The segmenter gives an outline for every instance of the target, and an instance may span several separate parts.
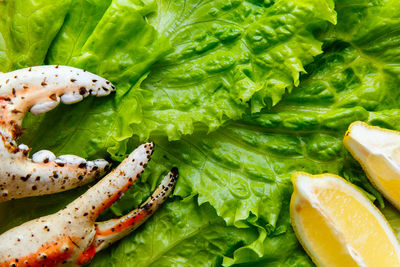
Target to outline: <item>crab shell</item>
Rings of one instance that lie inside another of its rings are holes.
[[[153,150],[153,143],[147,143],[140,146],[133,152],[115,169],[84,194],[70,204],[64,209],[54,214],[27,222],[6,232],[0,236],[0,266],[56,266],[60,264],[77,265],[87,264],[97,252],[130,233],[147,220],[165,200],[173,189],[178,175],[177,169],[173,168],[165,177],[159,186],[147,200],[139,208],[120,218],[102,222],[95,222],[99,214],[120,198],[125,191],[134,183],[144,170],[149,160]]]
[[[87,183],[104,174],[109,166],[108,162],[101,159],[89,161],[74,155],[64,155],[57,158],[51,151],[41,150],[33,155],[32,159],[28,158],[30,148],[23,144],[17,145],[16,140],[22,133],[21,125],[25,114],[29,111],[34,114],[41,114],[54,108],[61,102],[68,104],[79,102],[87,95],[104,96],[114,91],[115,87],[108,81],[96,75],[83,70],[65,66],[39,66],[19,70],[7,73],[0,73],[0,202],[23,197],[50,194],[70,189]]]

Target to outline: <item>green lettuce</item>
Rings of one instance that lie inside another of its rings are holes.
[[[270,107],[278,103],[284,93],[289,92],[299,83],[299,74],[304,71],[303,66],[311,62],[314,56],[321,53],[321,43],[313,36],[313,31],[327,25],[323,21],[335,23],[336,19],[331,1],[242,1],[238,0],[230,1],[172,1],[160,0],[157,13],[148,17],[150,22],[159,32],[167,36],[175,49],[152,66],[150,74],[141,86],[143,98],[141,114],[143,118],[139,127],[133,127],[133,133],[143,140],[152,135],[167,135],[170,140],[177,140],[182,135],[191,134],[196,126],[213,131],[229,119],[238,119],[249,107],[247,102],[251,100],[251,110],[257,111],[266,106]]]
[[[5,72],[24,67],[42,64],[46,56],[49,47],[62,25],[68,9],[70,0],[62,0],[54,2],[50,0],[36,1],[20,0],[22,1],[0,1],[0,8],[1,14],[0,19],[0,71]]]
[[[137,135],[141,141],[153,136],[166,136],[172,141],[199,129],[214,130],[230,119],[238,119],[251,107],[253,111],[276,104],[285,92],[298,85],[299,74],[304,70],[303,65],[310,63],[315,55],[320,54],[322,43],[315,38],[314,32],[327,26],[329,21],[334,23],[336,18],[332,2],[324,0],[300,1],[279,1],[275,3],[262,3],[243,1],[201,1],[168,3],[159,0],[157,9],[154,0],[137,5],[137,1],[125,1],[99,2],[94,8],[83,1],[76,0],[66,17],[65,23],[50,48],[45,62],[49,64],[64,64],[87,69],[105,77],[117,86],[117,97],[104,100],[90,99],[71,108],[62,107],[40,118],[29,116],[24,125],[32,134],[23,140],[37,149],[48,148],[58,153],[70,153],[84,142],[87,147],[80,155],[86,157],[104,156],[108,151],[114,159],[122,159],[126,151],[127,138]],[[85,7],[77,10],[78,3]],[[75,122],[74,117],[79,117],[79,123]],[[55,130],[45,132],[50,127]]]

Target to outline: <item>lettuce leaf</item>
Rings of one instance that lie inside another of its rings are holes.
[[[45,64],[51,64],[55,63],[69,65],[73,64],[79,66],[80,57],[85,54],[85,59],[92,64],[91,70],[102,71],[110,76],[109,69],[94,67],[97,65],[106,65],[113,63],[119,63],[115,60],[117,57],[115,52],[122,51],[130,55],[125,57],[132,57],[132,49],[127,47],[122,41],[123,40],[131,44],[138,40],[131,39],[137,37],[134,33],[138,30],[140,31],[143,25],[136,13],[144,16],[156,10],[155,0],[147,0],[143,1],[139,0],[122,1],[102,0],[72,0],[63,24],[56,38],[49,49]],[[141,56],[151,58],[146,51],[141,51]],[[107,58],[114,58],[113,62],[102,62]],[[138,49],[142,48],[139,42],[134,44]],[[94,52],[101,60],[101,64],[98,59],[93,58]],[[135,65],[133,60],[127,59],[133,67]],[[155,40],[150,36],[146,36],[151,41]],[[158,52],[150,51],[156,55]],[[107,35],[110,38],[102,38]]]
[[[57,62],[61,64],[69,65],[72,60],[77,58],[81,54],[82,48],[111,4],[111,0],[94,0],[90,1],[84,0],[71,0],[70,6],[65,17],[64,22],[61,28],[48,51],[45,61],[46,64],[50,64],[53,62]]]
[[[73,148],[87,146],[79,155],[86,157],[104,156],[108,151],[114,159],[122,159],[126,151],[127,138],[137,135],[141,141],[160,134],[174,140],[201,128],[213,131],[229,119],[239,119],[249,108],[248,100],[252,103],[253,110],[276,104],[285,92],[298,85],[299,72],[304,71],[303,65],[312,61],[313,57],[321,52],[322,43],[315,38],[313,32],[327,25],[326,21],[336,22],[332,4],[329,0],[291,1],[284,0],[269,4],[244,1],[192,1],[174,2],[173,6],[159,0],[157,10],[154,1],[148,1],[139,5],[137,0],[125,1],[120,0],[95,2],[94,7],[83,0],[75,0],[62,28],[48,52],[47,64],[66,64],[86,69],[108,78],[118,87],[115,99],[99,100],[89,99],[71,108],[62,107],[40,118],[29,116],[24,125],[31,134],[22,140],[37,149],[49,148],[57,153],[72,153]],[[155,28],[148,24],[147,19]],[[78,9],[79,3],[83,8]]]
[[[5,72],[24,67],[41,64],[44,60],[50,45],[62,25],[68,9],[70,2],[69,0],[51,1],[52,0],[34,1],[23,0],[19,1],[0,1],[0,11],[2,15],[0,17],[0,71]]]
[[[299,82],[299,74],[304,71],[303,65],[310,63],[314,56],[321,53],[321,43],[314,38],[313,31],[326,25],[324,21],[335,23],[336,18],[332,2],[328,1],[245,1],[236,0],[232,1],[175,1],[159,0],[157,13],[149,17],[149,21],[160,32],[167,36],[174,50],[152,66],[150,74],[141,86],[143,98],[141,111],[143,119],[138,126],[133,128],[133,133],[143,140],[152,135],[167,135],[170,140],[177,140],[182,135],[191,134],[195,128],[201,127],[213,131],[229,119],[238,119],[249,108],[247,102],[251,99],[251,110],[257,111],[266,106],[270,107],[278,103],[284,93],[293,89]]]
[[[241,226],[251,214],[262,219],[264,223],[274,227],[280,211],[283,199],[282,192],[290,183],[290,174],[295,170],[302,170],[312,172],[329,172],[338,173],[344,161],[335,157],[341,152],[340,139],[339,135],[326,135],[318,133],[313,133],[301,135],[288,132],[282,127],[279,134],[269,132],[267,127],[252,127],[245,121],[234,123],[215,132],[204,138],[201,134],[170,143],[165,140],[158,140],[157,149],[153,157],[152,173],[163,172],[170,166],[177,165],[181,174],[175,194],[183,197],[199,194],[199,203],[209,202],[217,211],[218,215],[224,218],[229,225]],[[157,173],[154,177],[158,177]]]
[[[327,39],[339,39],[351,44],[358,49],[363,56],[376,63],[381,68],[383,72],[392,74],[394,76],[399,77],[399,70],[400,52],[398,47],[400,43],[399,34],[400,13],[399,9],[400,3],[395,0],[384,0],[380,1],[362,0],[353,1],[351,5],[346,0],[337,0],[336,5],[339,14],[337,19],[341,22],[327,34]]]

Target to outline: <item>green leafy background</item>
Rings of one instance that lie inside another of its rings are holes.
[[[400,130],[400,4],[397,0],[359,0],[355,1],[301,0],[260,1],[254,0],[177,1],[157,0],[92,0],[38,1],[5,1],[0,3],[0,28],[0,71],[4,72],[27,66],[45,64],[63,64],[87,69],[112,81],[117,87],[117,94],[104,98],[89,98],[72,106],[61,105],[55,110],[40,116],[28,115],[24,121],[26,132],[21,141],[31,146],[33,150],[50,149],[58,155],[73,153],[87,158],[104,157],[117,162],[143,141],[152,139],[156,144],[156,150],[141,180],[99,219],[105,219],[124,214],[138,205],[156,186],[164,174],[173,166],[178,166],[180,174],[174,194],[147,223],[132,234],[96,256],[91,266],[310,266],[314,265],[298,243],[290,224],[289,201],[292,190],[290,174],[300,170],[312,173],[331,172],[342,176],[358,186],[386,215],[396,232],[400,232],[400,216],[370,184],[358,164],[343,147],[342,138],[349,124],[357,119],[387,128]],[[85,191],[87,186],[71,191],[53,195],[0,203],[0,233],[27,220],[57,211]]]

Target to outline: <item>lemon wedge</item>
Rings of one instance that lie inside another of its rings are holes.
[[[389,224],[381,213],[355,186],[338,176],[332,174],[312,175],[301,172],[297,172],[292,175],[292,180],[294,187],[290,205],[290,213],[293,227],[298,238],[309,255],[318,266],[400,266],[400,245],[394,233]]]
[[[354,122],[349,127],[343,141],[345,146],[356,160],[360,163],[372,184],[396,207],[400,210],[400,133],[398,132],[369,125],[362,122]]]

